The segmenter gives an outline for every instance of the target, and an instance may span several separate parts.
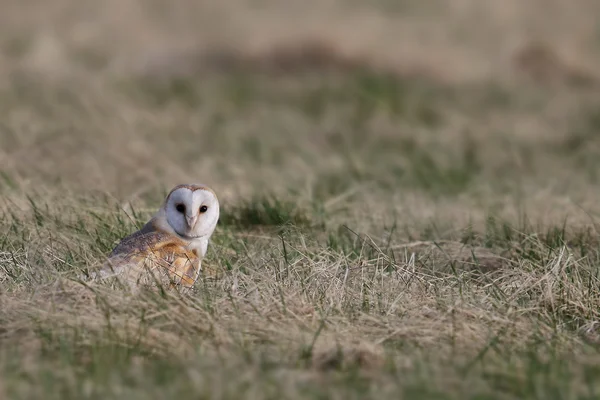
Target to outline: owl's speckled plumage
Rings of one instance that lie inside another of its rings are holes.
[[[172,189],[162,206],[150,221],[141,229],[122,239],[109,256],[107,263],[101,271],[103,277],[115,275],[137,285],[146,285],[155,282],[171,285],[177,284],[186,287],[194,286],[201,270],[201,261],[207,250],[208,243],[219,217],[219,206],[217,197],[212,190],[203,185],[179,185]]]

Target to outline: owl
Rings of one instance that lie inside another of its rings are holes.
[[[158,283],[162,285],[192,287],[200,275],[202,258],[205,256],[211,235],[215,229],[219,218],[219,202],[213,190],[202,184],[183,184],[173,188],[167,196],[161,207],[151,219],[138,231],[122,239],[110,254],[100,273],[103,278],[114,276],[122,278],[132,286]]]

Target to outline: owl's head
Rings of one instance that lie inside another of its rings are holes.
[[[198,184],[188,184],[184,185],[179,185],[172,189],[166,199],[164,206],[164,210],[167,222],[172,229],[179,235],[187,239],[191,239],[210,236],[213,232],[219,218],[219,202],[214,192],[206,186]]]

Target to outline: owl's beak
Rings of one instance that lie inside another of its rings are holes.
[[[188,226],[190,229],[194,227],[197,221],[198,217],[198,215],[190,216],[186,215],[186,219]]]

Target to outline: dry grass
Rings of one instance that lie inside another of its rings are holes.
[[[3,1],[0,19],[0,398],[164,398],[170,396],[206,398],[515,398],[596,398],[598,391],[600,331],[600,250],[597,231],[600,130],[600,45],[599,6],[596,1],[577,0],[575,4],[543,1],[379,1],[363,4],[348,1],[266,2],[229,1],[225,4],[179,0],[170,2],[57,0],[50,2]],[[101,264],[116,242],[145,222],[174,183],[201,181],[213,187],[223,203],[222,216],[208,254],[206,275],[192,292],[153,291],[131,294],[118,288],[77,279]]]

